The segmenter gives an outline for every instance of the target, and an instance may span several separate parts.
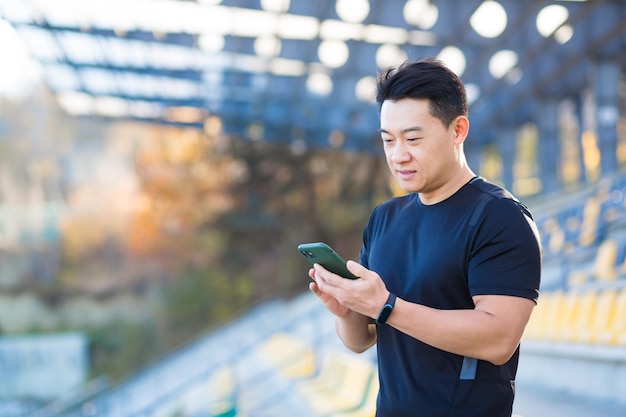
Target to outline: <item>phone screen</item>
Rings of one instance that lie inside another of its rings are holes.
[[[348,279],[357,279],[358,277],[349,272],[346,266],[346,261],[334,251],[331,247],[326,244],[321,242],[315,243],[307,243],[299,245],[298,248],[299,252],[312,264],[317,263],[321,265],[329,271]]]

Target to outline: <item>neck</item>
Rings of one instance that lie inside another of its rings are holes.
[[[420,193],[419,196],[421,202],[426,205],[430,205],[438,203],[445,200],[454,194],[474,177],[476,176],[472,170],[466,165],[462,165],[456,173],[444,184],[436,190],[430,192]]]

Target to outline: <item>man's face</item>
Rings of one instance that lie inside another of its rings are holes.
[[[429,100],[415,99],[403,99],[396,101],[383,101],[380,118],[381,126],[381,135],[387,162],[391,172],[404,191],[422,193],[425,197],[436,196],[437,192],[449,182],[459,168],[460,145],[462,141],[456,131],[457,121],[451,123],[449,127],[444,126],[441,120],[432,116],[429,106]]]

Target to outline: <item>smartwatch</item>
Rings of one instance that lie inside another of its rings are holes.
[[[396,298],[396,294],[390,293],[388,298],[382,308],[377,318],[376,319],[376,323],[381,325],[385,324],[388,318],[393,310],[395,304]]]

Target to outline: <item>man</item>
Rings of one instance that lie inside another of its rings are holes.
[[[404,417],[471,416],[494,417],[511,416],[520,340],[537,299],[540,277],[541,250],[536,228],[527,209],[505,190],[476,176],[466,162],[463,147],[469,128],[466,93],[461,80],[437,60],[429,59],[404,64],[381,75],[378,81],[377,101],[379,105],[382,143],[390,171],[407,195],[389,200],[374,210],[365,229],[359,264],[349,260],[346,267],[360,279],[350,280],[331,273],[317,264],[308,272],[313,280],[309,288],[336,317],[337,335],[349,349],[360,353],[377,343],[380,389],[377,404],[377,417]]]

